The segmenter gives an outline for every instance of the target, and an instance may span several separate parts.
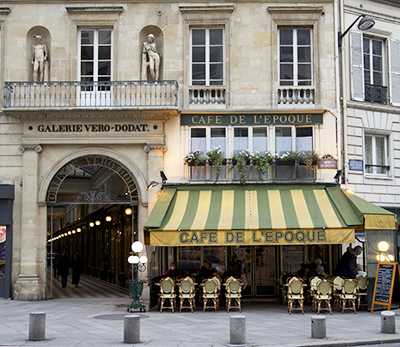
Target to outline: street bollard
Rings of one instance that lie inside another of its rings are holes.
[[[124,343],[139,343],[140,341],[140,316],[138,315],[125,315],[124,320]]]
[[[315,315],[311,317],[311,324],[312,336],[310,337],[318,339],[326,338],[326,317],[324,316],[315,316]]]
[[[45,340],[45,321],[46,313],[44,312],[36,312],[34,313],[30,313],[29,328],[29,340],[32,341],[40,341]]]
[[[230,343],[233,344],[245,344],[246,340],[246,327],[245,316],[241,315],[234,315],[230,317]]]
[[[381,312],[381,333],[394,334],[396,333],[396,328],[395,313],[390,311],[385,311]]]

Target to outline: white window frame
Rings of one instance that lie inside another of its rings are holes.
[[[277,153],[276,144],[276,128],[291,128],[291,144],[292,152],[298,151],[296,144],[296,140],[297,138],[296,133],[296,129],[299,128],[312,128],[312,151],[315,151],[315,127],[312,125],[304,125],[300,126],[292,125],[275,125],[273,128],[273,143],[274,153],[279,154]]]
[[[193,48],[192,39],[192,30],[205,30],[206,36],[206,41],[205,45],[206,49],[205,56],[206,54],[205,60],[206,60],[204,64],[206,69],[205,74],[205,78],[206,80],[204,86],[221,86],[225,85],[225,79],[226,57],[226,46],[225,48],[226,42],[225,35],[226,35],[224,26],[212,26],[202,27],[194,26],[190,28],[190,85],[194,86],[193,85],[193,65],[194,65],[192,53],[192,46]],[[222,29],[223,48],[222,73],[222,84],[215,84],[211,85],[210,76],[210,66],[213,62],[210,62],[210,29]],[[202,86],[197,84],[196,84],[196,86]]]
[[[386,49],[385,51],[386,44],[386,40],[382,39],[383,38],[372,37],[367,35],[363,35],[363,58],[364,56],[364,41],[366,38],[369,42],[369,52],[370,64],[369,68],[370,74],[370,81],[368,84],[380,86],[387,86],[386,76],[387,72],[386,60],[387,54]],[[373,66],[373,52],[372,45],[373,41],[378,41],[381,43],[382,51],[382,62],[381,71],[380,71],[382,75],[382,84],[376,84],[374,80],[373,71],[374,73]],[[364,82],[365,84],[365,69],[366,67],[364,63],[364,58],[363,61]]]
[[[239,151],[246,150],[252,152],[254,152],[254,139],[253,132],[255,128],[267,128],[267,151],[269,151],[270,145],[270,130],[268,125],[258,126],[248,126],[244,125],[242,126],[233,126],[232,137],[232,149],[233,153],[231,154],[235,154],[235,151]],[[248,130],[248,148],[246,149],[236,150],[234,147],[234,141],[235,137],[234,132],[235,132],[235,128],[247,128]]]
[[[386,173],[381,173],[377,172],[379,168],[372,166],[373,172],[368,173],[365,166],[365,176],[369,176],[388,177],[390,172],[390,160],[389,155],[390,151],[389,149],[390,139],[388,135],[383,134],[365,133],[364,136],[364,166],[369,165],[367,164],[366,143],[366,138],[371,136],[372,142],[371,151],[372,161],[372,165],[377,165],[377,153],[376,138],[382,138],[385,140],[384,143],[384,161],[383,165],[389,167]]]
[[[292,86],[297,87],[301,87],[314,86],[314,46],[313,39],[314,37],[313,32],[313,28],[311,27],[292,26],[288,27],[283,26],[279,26],[278,29],[278,85],[282,87],[287,87],[291,85],[287,84],[281,84],[281,80],[280,75],[281,70],[280,47],[281,49],[280,40],[281,30],[289,29],[294,31],[293,32],[293,82]],[[311,59],[310,63],[311,69],[311,79],[310,84],[303,84],[299,85],[298,72],[299,61],[298,60],[298,53],[297,34],[297,30],[306,30],[304,29],[310,30],[310,51],[311,49],[310,55]]]
[[[205,129],[206,131],[206,142],[205,147],[206,145],[205,153],[201,153],[202,155],[206,155],[206,152],[212,149],[211,142],[211,129],[214,128],[224,128],[225,130],[225,152],[223,152],[223,156],[227,157],[228,145],[228,131],[227,126],[201,126],[197,127],[190,127],[189,130],[189,136],[190,142],[189,140],[190,151],[192,152],[196,150],[192,148],[192,134],[191,136],[192,129]]]
[[[111,31],[111,51],[110,74],[110,81],[114,80],[113,79],[113,66],[114,62],[113,55],[113,37],[114,33],[112,27],[100,27],[96,28],[90,27],[81,27],[78,31],[78,55],[77,64],[78,80],[81,81],[81,77],[86,77],[81,75],[81,48],[82,44],[81,39],[81,35],[82,31],[94,31],[94,51],[93,64],[94,62],[93,71],[93,80],[94,82],[98,81],[98,66],[99,62],[98,57],[98,48],[99,44],[98,39],[98,33],[101,31]]]

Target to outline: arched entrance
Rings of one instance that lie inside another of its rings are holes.
[[[113,283],[125,284],[125,279],[129,269],[124,254],[136,237],[139,196],[134,177],[125,166],[109,156],[101,155],[83,155],[69,162],[60,168],[52,179],[48,187],[46,198],[48,217],[47,243],[48,265],[46,288],[47,295],[53,298],[53,283],[52,278],[57,275],[54,268],[60,255],[65,252],[71,261],[75,253],[79,254],[83,272],[97,278]]]

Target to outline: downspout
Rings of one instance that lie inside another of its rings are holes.
[[[338,170],[342,169],[343,162],[342,159],[342,126],[341,103],[341,71],[338,40],[338,29],[342,27],[339,23],[340,17],[340,6],[339,2],[344,0],[334,0],[334,42],[335,46],[334,53],[335,58],[336,84],[336,105],[337,123],[336,136],[337,142],[338,164]]]

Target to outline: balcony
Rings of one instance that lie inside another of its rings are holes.
[[[310,86],[305,87],[283,86],[278,87],[278,105],[303,105],[305,104],[310,105],[314,105],[315,101],[315,88]]]
[[[369,84],[365,84],[365,101],[369,101],[374,102],[385,104],[387,103],[387,87],[385,86],[373,85]]]
[[[207,106],[213,105],[220,106],[225,106],[226,102],[226,90],[225,86],[190,86],[189,89],[189,106],[195,106],[193,105],[200,106],[204,105]]]
[[[176,81],[129,81],[85,82],[62,81],[58,82],[5,82],[4,91],[4,109],[28,109],[81,108],[150,108],[178,107],[177,95],[178,91],[178,85]]]

